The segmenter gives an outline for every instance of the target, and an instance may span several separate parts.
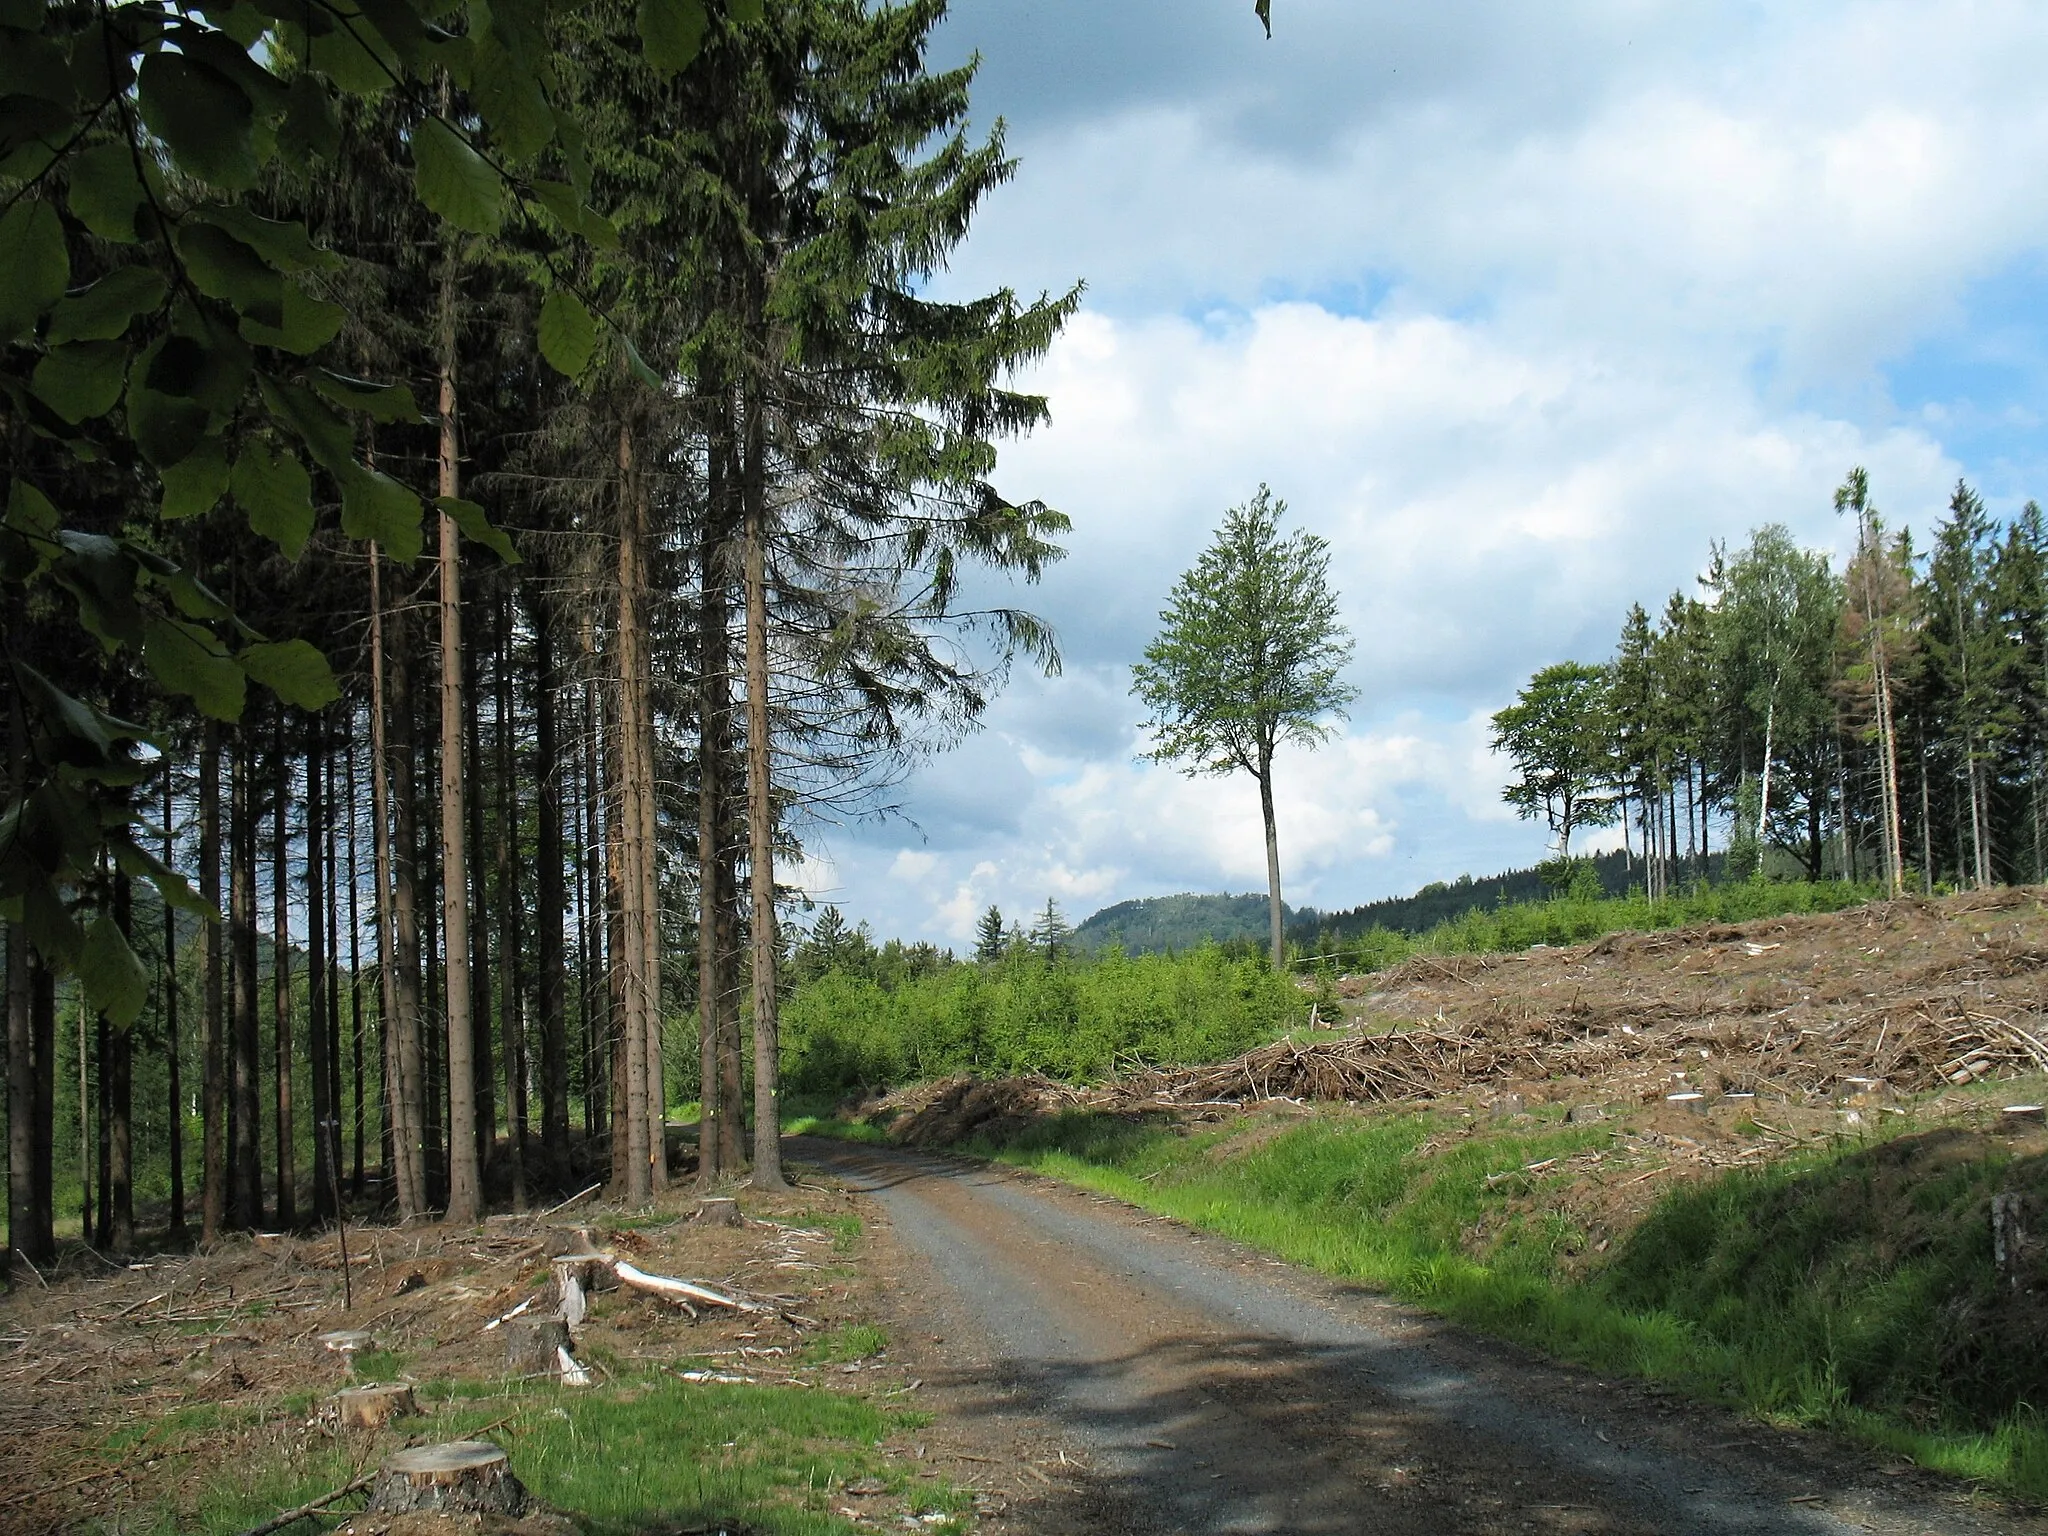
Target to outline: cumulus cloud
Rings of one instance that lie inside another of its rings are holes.
[[[1502,807],[1486,721],[1538,665],[1607,655],[1625,608],[1691,585],[1713,542],[1779,520],[1810,545],[1841,548],[1829,494],[1849,465],[1866,464],[1886,510],[1925,526],[1959,473],[2040,461],[2031,443],[2037,354],[1980,313],[1989,279],[2042,310],[2038,272],[2048,213],[2032,186],[2048,143],[2048,107],[2030,85],[2048,62],[2048,13],[2022,5],[1741,8],[1587,0],[1539,9],[1289,0],[1270,48],[1258,40],[1245,5],[958,2],[944,46],[986,56],[978,111],[1010,118],[1023,174],[989,206],[942,293],[1091,284],[1089,306],[1025,381],[1051,399],[1053,426],[1005,452],[999,478],[1009,495],[1042,497],[1073,516],[1072,557],[1023,598],[1057,623],[1068,666],[1060,679],[1020,678],[975,739],[918,769],[899,821],[822,837],[819,876],[880,929],[962,943],[990,901],[1020,916],[1054,895],[1075,915],[1131,894],[1263,886],[1263,849],[1253,788],[1144,763],[1128,675],[1172,586],[1228,507],[1266,483],[1331,544],[1362,697],[1338,739],[1282,762],[1281,833],[1290,901],[1336,906],[1537,857],[1543,838]],[[1971,362],[1960,382],[1919,361],[1940,347]]]

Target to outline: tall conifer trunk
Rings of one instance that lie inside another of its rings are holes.
[[[106,1112],[104,1123],[108,1160],[107,1197],[108,1235],[113,1253],[125,1256],[133,1253],[135,1245],[133,1194],[133,1030],[126,1026],[108,1027],[101,1064]],[[124,938],[133,939],[132,887],[128,876],[117,872],[113,879],[112,902],[113,920]],[[109,1023],[102,1014],[103,1027]]]
[[[774,849],[776,810],[773,783],[767,635],[767,532],[762,404],[757,393],[747,409],[742,484],[744,527],[745,646],[747,723],[749,856],[752,905],[752,983],[754,1054],[754,1155],[751,1181],[755,1187],[774,1190],[787,1188],[781,1165],[779,1134],[779,1042]]]
[[[274,747],[275,768],[273,822],[272,905],[274,1089],[274,1120],[278,1225],[287,1229],[296,1223],[295,1152],[295,1108],[293,1096],[294,1036],[290,958],[289,893],[290,808],[292,797],[291,759],[286,750],[282,705],[277,708]]]
[[[23,924],[6,923],[6,998],[9,1183],[8,1188],[9,1246],[32,1263],[47,1264],[55,1255],[55,1239],[49,1224],[48,1145],[38,1112],[39,1080],[51,1071],[51,1041],[38,1038],[30,948]],[[26,783],[28,762],[27,729],[17,689],[9,691],[9,784],[18,793]]]
[[[494,651],[494,720],[496,757],[495,858],[501,974],[497,977],[502,1050],[506,1087],[508,1149],[514,1210],[525,1210],[527,1200],[526,1167],[527,1116],[523,962],[516,849],[518,807],[513,785],[514,769],[511,716],[510,654],[512,642],[510,594],[499,594]]]
[[[200,944],[202,1060],[202,1243],[216,1242],[225,1227],[228,1206],[226,1103],[227,1097],[224,949],[221,924],[207,919],[199,927]],[[221,908],[220,762],[219,727],[209,718],[202,725],[199,765],[199,867],[201,896],[214,912]]]
[[[167,901],[163,905],[164,969],[161,1013],[164,1034],[170,1198],[167,1237],[173,1243],[182,1243],[186,1234],[186,1199],[183,1150],[185,1111],[183,1103],[176,920],[175,909]],[[165,760],[162,855],[166,867],[174,867],[174,776],[170,762]]]
[[[470,1013],[477,1155],[480,1169],[488,1169],[495,1152],[496,1114],[491,1009],[493,975],[489,944],[491,907],[487,883],[484,772],[480,727],[479,646],[472,641],[464,645],[462,674],[463,697],[463,774],[470,869],[464,891],[469,914],[471,994]],[[465,613],[465,630],[474,615]],[[509,965],[509,956],[501,950],[501,960]]]
[[[623,1164],[615,1157],[625,1199],[636,1204],[647,1202],[655,1188],[654,1165],[661,1155],[659,1122],[649,1115],[650,1094],[659,1098],[658,1082],[650,1087],[651,1001],[646,946],[646,869],[653,855],[645,837],[643,739],[647,731],[646,608],[646,508],[638,488],[631,427],[623,419],[618,427],[619,515],[617,670],[619,700],[616,735],[610,755],[616,769],[615,885],[619,949],[614,961],[619,1010],[624,1090],[616,1099],[626,1123],[614,1128],[615,1145],[623,1128]]]
[[[415,877],[416,868],[407,629],[402,615],[391,625],[387,643],[379,589],[379,556],[375,544],[370,545],[372,633],[372,815],[377,884],[379,964],[394,1185],[401,1219],[415,1219],[426,1214],[424,1090],[419,1000],[420,989]],[[399,740],[388,742],[388,721],[400,725]]]
[[[249,1230],[262,1224],[262,1168],[259,1112],[257,931],[255,877],[254,753],[246,725],[239,733],[231,768],[230,834],[230,916],[233,969],[233,1025],[231,1091],[231,1170],[235,1225]]]
[[[732,1168],[728,1154],[734,1131],[726,1122],[740,1118],[740,1105],[728,1096],[721,1078],[724,1007],[731,985],[727,951],[719,930],[730,899],[724,850],[726,788],[723,780],[731,734],[730,611],[725,524],[727,497],[731,488],[725,433],[713,428],[706,506],[699,547],[697,690],[698,742],[697,764],[698,822],[698,978],[700,1119],[699,1124],[699,1179],[707,1189]]]
[[[476,1091],[473,1048],[464,767],[462,679],[463,651],[458,528],[445,508],[439,515],[440,736],[439,809],[441,848],[443,971],[447,1026],[447,1080],[449,1085],[447,1219],[455,1225],[472,1225],[481,1218]],[[452,498],[460,495],[457,461],[453,254],[444,259],[440,288],[439,453],[439,494]]]
[[[568,1073],[566,1043],[566,984],[563,927],[567,903],[565,899],[562,778],[556,696],[564,682],[557,671],[553,605],[538,595],[528,598],[534,637],[536,784],[537,879],[536,883],[538,1002],[541,1061],[541,1140],[550,1182],[565,1180],[568,1154]]]
[[[307,897],[307,1022],[312,1096],[313,1168],[312,1209],[317,1221],[338,1215],[335,1199],[337,1176],[335,1164],[339,1120],[335,1065],[329,1031],[327,921],[328,899],[324,869],[325,751],[323,717],[316,713],[309,718],[306,752],[306,817],[304,874]]]

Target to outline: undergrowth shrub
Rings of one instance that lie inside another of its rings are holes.
[[[996,1076],[1037,1072],[1077,1081],[1102,1077],[1119,1061],[1194,1062],[1224,1058],[1269,1039],[1306,1016],[1307,1000],[1294,983],[1255,958],[1231,959],[1219,947],[1207,946],[1179,956],[1126,956],[1119,951],[1053,964],[1029,955],[990,965],[954,964],[886,987],[867,977],[835,971],[801,986],[784,1005],[781,1027],[785,1083],[797,1093],[822,1094],[962,1073]]]

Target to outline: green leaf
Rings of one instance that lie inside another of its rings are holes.
[[[223,32],[190,25],[174,25],[171,38],[187,56],[212,68],[243,91],[257,115],[272,120],[284,114],[290,96],[286,84],[252,56],[251,48],[260,30],[245,43]],[[257,18],[252,7],[245,12],[252,20]]]
[[[764,0],[728,0],[727,15],[731,21],[741,24],[756,24],[764,19],[765,11]]]
[[[568,184],[549,180],[535,180],[530,185],[534,196],[569,235],[579,235],[605,250],[616,250],[621,242],[617,228],[610,220],[586,203],[576,189]]]
[[[258,377],[259,388],[272,415],[290,426],[311,451],[314,461],[345,485],[351,475],[361,472],[353,457],[353,435],[349,426],[303,386],[278,382],[266,377]]]
[[[167,520],[179,520],[204,514],[215,506],[228,487],[228,467],[224,445],[218,437],[206,437],[178,464],[159,472],[163,490],[161,512]]]
[[[239,719],[245,703],[245,676],[221,643],[206,627],[153,614],[146,620],[142,656],[152,674],[166,691],[191,698],[202,713],[225,722]]]
[[[181,462],[203,438],[209,421],[206,407],[191,399],[172,396],[150,386],[146,378],[151,357],[158,349],[152,346],[130,370],[126,402],[128,431],[145,459],[160,471]]]
[[[440,118],[427,118],[415,130],[412,137],[416,187],[421,201],[433,212],[456,227],[472,233],[494,236],[502,226],[504,214],[504,188],[500,175]]]
[[[456,497],[440,496],[434,499],[434,505],[450,517],[464,536],[491,549],[508,565],[520,565],[521,558],[509,536],[490,522],[484,509],[477,503]]]
[[[303,222],[274,220],[260,216],[243,205],[208,204],[188,212],[186,219],[218,227],[255,252],[265,263],[283,273],[297,273],[309,270],[332,271],[340,269],[344,262],[337,252],[314,244]]]
[[[139,103],[145,124],[169,147],[178,164],[192,176],[227,190],[246,190],[255,184],[260,170],[253,137],[254,110],[247,91],[212,66],[182,53],[157,52],[145,58],[138,72]]]
[[[255,344],[275,347],[298,356],[308,356],[320,350],[338,334],[347,316],[343,306],[310,297],[295,283],[287,282],[284,287],[282,325],[275,327],[264,325],[245,315],[238,328],[244,338]]]
[[[32,96],[54,101],[68,108],[72,101],[72,87],[64,49],[53,40],[36,35],[20,36],[8,36],[0,48],[0,96]]]
[[[538,321],[538,344],[544,358],[556,370],[573,379],[579,377],[588,366],[595,349],[597,334],[596,322],[578,297],[565,289],[554,289],[544,299]]]
[[[76,964],[84,946],[83,932],[64,904],[53,882],[37,881],[24,893],[22,923],[30,944],[47,964],[60,971]]]
[[[310,475],[297,458],[289,454],[274,454],[265,443],[253,442],[243,449],[235,464],[230,484],[235,500],[247,516],[251,530],[277,544],[288,560],[297,560],[313,530],[315,521]]]
[[[75,342],[52,349],[37,364],[30,379],[33,392],[63,420],[74,425],[109,413],[119,401],[123,391],[128,350],[123,340]]]
[[[153,312],[162,303],[166,290],[163,278],[149,266],[135,265],[114,270],[80,293],[65,298],[55,306],[45,339],[52,347],[71,341],[108,341],[123,336],[136,315]]]
[[[137,565],[115,540],[104,536],[59,529],[56,538],[63,551],[52,568],[52,577],[75,597],[81,624],[100,641],[109,655],[122,646],[138,644],[144,637],[144,616],[135,601]]]
[[[177,245],[193,284],[204,294],[231,304],[238,312],[263,325],[275,327],[283,325],[284,278],[254,250],[213,223],[185,222],[178,230]]]
[[[644,359],[630,337],[620,332],[620,339],[624,347],[629,368],[640,380],[651,388],[658,390],[665,388],[665,382]]]
[[[339,25],[317,8],[281,3],[265,6],[273,15],[289,10],[280,29],[288,51],[310,70],[325,76],[346,94],[363,98],[375,98],[393,86],[401,65],[389,45],[374,29],[351,15]],[[315,18],[312,27],[302,24],[305,17]]]
[[[213,411],[229,412],[241,401],[253,369],[251,348],[235,332],[213,322],[203,313],[187,309],[174,317],[173,332],[143,356],[148,359],[145,381],[150,389],[195,401]]]
[[[0,216],[0,346],[30,332],[41,314],[62,299],[69,276],[69,263],[61,224],[56,209],[49,201],[22,199]]]
[[[117,1028],[125,1031],[139,1018],[148,995],[148,972],[110,914],[100,913],[89,927],[78,961],[78,972],[89,1002]]]
[[[679,72],[693,62],[700,50],[707,30],[707,16],[702,0],[640,0],[637,19],[644,57],[653,68],[664,74]]]
[[[342,409],[363,412],[379,423],[420,422],[422,417],[409,387],[403,384],[380,384],[321,369],[309,375],[314,389]]]
[[[209,921],[220,921],[220,914],[194,890],[182,875],[163,863],[135,842],[126,829],[116,828],[107,831],[106,842],[118,869],[132,877],[151,881],[167,905],[194,913]]]
[[[249,677],[266,687],[287,703],[308,711],[323,709],[340,697],[340,690],[326,659],[316,647],[302,639],[250,645],[235,658]]]
[[[233,615],[225,603],[205,584],[180,567],[172,566],[169,570],[159,573],[156,578],[170,596],[177,609],[188,618],[215,621],[231,619]]]
[[[334,165],[341,158],[342,124],[326,85],[319,75],[303,71],[290,82],[288,106],[278,129],[279,146],[303,169],[307,159],[317,158]]]
[[[1271,0],[1255,0],[1255,15],[1264,27],[1266,37],[1270,39],[1272,34],[1271,23]]]
[[[515,160],[526,160],[550,143],[555,136],[555,116],[534,69],[517,61],[493,30],[475,37],[471,89],[472,99],[491,131],[493,143]]]
[[[55,537],[60,521],[58,511],[40,491],[26,480],[17,477],[11,483],[4,516],[0,516],[0,572],[9,580],[25,583],[42,574],[57,556]]]
[[[70,180],[68,206],[73,216],[99,237],[119,243],[134,243],[138,240],[137,215],[147,205],[147,192],[137,173],[133,151],[125,141],[95,145],[74,155],[69,163]]]
[[[348,473],[338,475],[343,491],[342,532],[351,539],[376,541],[386,556],[403,565],[411,565],[423,551],[422,504],[414,492],[382,473],[352,465]]]
[[[44,25],[45,11],[44,0],[0,0],[0,25],[25,32],[39,32]]]

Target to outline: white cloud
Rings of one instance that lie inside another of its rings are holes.
[[[1141,764],[1128,676],[1171,586],[1228,507],[1267,481],[1331,545],[1362,696],[1342,737],[1282,764],[1280,832],[1290,900],[1335,906],[1535,858],[1543,838],[1503,807],[1485,721],[1540,664],[1606,654],[1629,602],[1654,607],[1703,568],[1710,543],[1779,520],[1810,544],[1841,546],[1829,492],[1851,464],[1867,465],[1885,509],[1924,527],[1965,469],[1944,434],[1997,429],[2025,463],[2032,404],[1986,397],[1904,413],[1889,402],[1883,367],[1963,323],[1972,284],[2038,257],[2048,233],[2037,169],[2048,155],[2048,11],[2016,2],[1722,8],[1572,0],[1550,7],[1421,8],[1293,0],[1271,48],[1243,34],[1247,18],[1158,0],[1031,7],[961,0],[947,46],[982,46],[991,62],[977,110],[1009,116],[1024,172],[987,210],[942,293],[1091,284],[1091,304],[1026,382],[1051,398],[1053,426],[1005,452],[999,480],[1009,494],[1041,496],[1073,516],[1072,557],[1025,599],[1057,623],[1069,665],[1060,680],[1021,679],[965,748],[919,769],[906,805],[922,831],[891,825],[834,837],[829,878],[882,930],[963,942],[990,901],[1021,917],[1053,894],[1076,915],[1131,894],[1263,886],[1263,851],[1253,787]]]

